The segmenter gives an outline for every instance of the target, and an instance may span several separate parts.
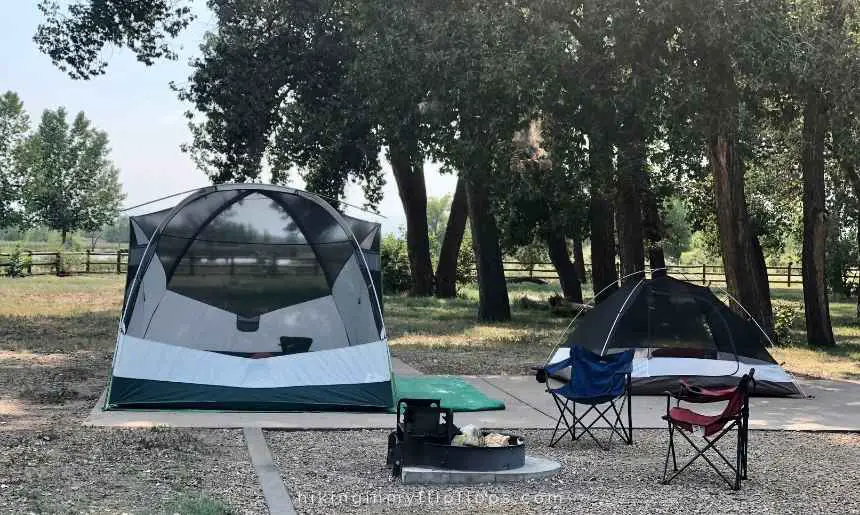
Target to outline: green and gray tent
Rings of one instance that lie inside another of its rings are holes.
[[[106,409],[161,408],[284,410],[387,410],[393,405],[391,364],[379,297],[379,224],[344,216],[314,194],[288,188],[255,184],[219,185],[199,190],[171,209],[130,218],[129,266],[124,305],[106,404]]]

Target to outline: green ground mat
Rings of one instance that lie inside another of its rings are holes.
[[[466,382],[461,378],[453,376],[435,376],[431,375],[415,376],[408,376],[394,375],[394,384],[395,402],[401,398],[440,399],[442,408],[450,408],[456,412],[485,411],[506,409],[503,401],[490,398],[470,384]]]

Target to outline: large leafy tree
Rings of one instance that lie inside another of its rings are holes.
[[[38,128],[23,145],[18,165],[24,179],[23,192],[24,203],[28,215],[33,221],[60,232],[64,245],[70,232],[78,230],[93,231],[101,228],[115,219],[124,196],[118,180],[118,170],[108,158],[109,149],[107,134],[92,127],[83,113],[79,113],[69,125],[65,109],[44,110]]]
[[[780,45],[785,39],[783,2],[770,0],[753,4],[740,0],[704,1],[673,1],[670,15],[678,29],[670,41],[673,79],[670,86],[673,132],[684,131],[685,135],[672,138],[681,141],[700,141],[709,166],[721,252],[729,291],[773,337],[773,316],[763,250],[751,216],[745,184],[746,163],[752,143],[751,133],[757,122],[757,104],[773,92],[772,59],[781,55]]]
[[[76,79],[88,79],[105,73],[108,63],[105,54],[106,48],[124,47],[133,51],[141,63],[152,64],[157,58],[175,58],[176,54],[169,45],[170,40],[178,35],[193,19],[191,8],[192,0],[149,0],[139,1],[117,0],[78,0],[63,8],[54,0],[41,0],[38,5],[45,18],[43,23],[38,27],[34,40],[42,51],[48,55],[58,67]]]
[[[803,181],[803,280],[807,338],[812,345],[835,346],[831,324],[825,278],[826,274],[825,244],[827,237],[827,220],[825,182],[826,167],[826,148],[832,128],[833,111],[837,102],[846,102],[848,106],[857,105],[841,93],[856,87],[857,61],[860,57],[860,43],[856,38],[858,23],[855,3],[839,0],[793,0],[791,4],[793,54],[788,61],[788,84],[795,100],[802,110],[801,151],[800,161]]]
[[[29,127],[29,118],[18,95],[12,91],[8,91],[0,97],[0,228],[17,225],[21,220],[21,189],[22,183],[17,165],[22,144],[25,140]]]

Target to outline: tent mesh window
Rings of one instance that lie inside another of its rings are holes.
[[[316,252],[297,222],[276,199],[254,192],[213,211],[208,203],[192,204],[167,225],[160,237],[156,252],[166,269],[169,290],[241,316],[251,317],[331,294],[331,289],[324,266],[340,269],[351,249],[343,234],[340,242],[333,242],[328,245],[339,249],[325,251],[327,260]],[[197,210],[208,210],[208,220],[198,215]]]

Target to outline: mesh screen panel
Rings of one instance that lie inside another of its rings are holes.
[[[208,221],[201,217],[186,217],[190,222],[206,224],[196,229],[182,222],[175,227],[172,221],[159,239],[157,253],[168,271],[168,289],[213,306],[247,317],[251,317],[330,294],[330,289],[323,266],[295,219],[288,214],[278,202],[263,194],[255,192],[244,196],[217,210],[217,214]],[[353,250],[345,243],[348,253]]]

